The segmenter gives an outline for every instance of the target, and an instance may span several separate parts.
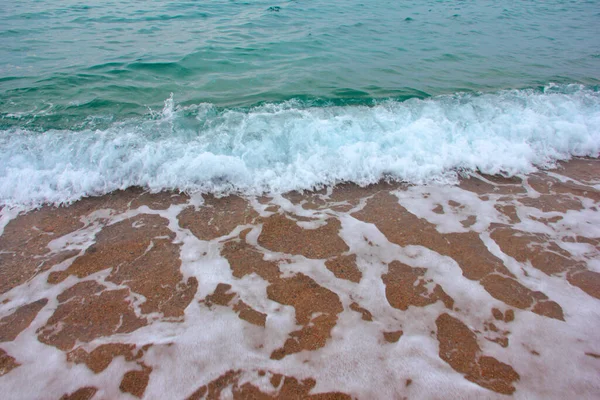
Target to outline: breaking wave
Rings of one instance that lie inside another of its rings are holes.
[[[240,109],[220,109],[210,104],[177,107],[172,97],[166,100],[162,112],[152,112],[144,118],[115,122],[105,129],[35,131],[21,127],[0,130],[0,203],[6,205],[33,206],[68,203],[86,196],[99,195],[133,186],[140,186],[156,191],[167,189],[209,192],[218,194],[237,193],[252,194],[311,189],[343,182],[365,185],[386,179],[420,184],[433,181],[455,183],[459,173],[477,172],[512,175],[552,166],[554,162],[576,156],[598,157],[600,150],[600,93],[597,89],[578,85],[549,85],[542,89],[510,90],[484,94],[461,93],[424,99],[373,101],[372,105],[338,105],[322,102],[317,105],[295,100]]]

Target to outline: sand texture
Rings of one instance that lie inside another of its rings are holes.
[[[345,184],[315,192],[244,198],[162,192],[154,194],[136,188],[81,200],[67,207],[45,207],[31,212],[3,208],[0,222],[0,392],[5,399],[192,399],[243,398],[394,399],[494,398],[600,399],[600,160],[574,159],[553,170],[509,178],[473,175],[455,186],[380,184],[364,188]]]

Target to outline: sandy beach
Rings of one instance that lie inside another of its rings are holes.
[[[311,192],[259,197],[216,197],[132,189],[80,200],[67,207],[46,207],[26,213],[4,207],[0,215],[0,390],[4,399],[225,398],[357,398],[362,399],[441,398],[600,398],[600,160],[583,158],[559,164],[557,169],[510,178],[476,175],[462,179],[458,186],[380,184],[363,188],[352,184]]]

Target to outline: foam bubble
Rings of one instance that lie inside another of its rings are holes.
[[[220,193],[240,192],[253,195],[265,191],[273,193],[307,189],[348,181],[363,185],[377,182],[383,178],[416,183],[436,182],[455,183],[458,171],[476,171],[511,175],[528,172],[574,156],[598,156],[600,149],[600,92],[576,85],[561,86],[553,85],[541,90],[515,90],[486,94],[460,94],[441,96],[425,100],[413,99],[403,102],[389,100],[370,106],[313,106],[293,100],[279,104],[268,104],[246,109],[217,109],[208,103],[180,108],[170,96],[161,113],[151,113],[150,118],[117,122],[105,130],[53,130],[40,133],[22,127],[0,131],[0,204],[36,206],[45,203],[68,203],[89,195],[99,195],[133,186],[142,186],[154,191],[169,189]]]

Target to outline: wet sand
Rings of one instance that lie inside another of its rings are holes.
[[[380,184],[364,188],[348,184],[316,192],[254,198],[202,196],[163,192],[151,195],[138,188],[86,199],[66,207],[47,207],[26,213],[2,209],[0,245],[0,390],[6,398],[81,399],[154,398],[429,398],[600,398],[600,159],[575,159],[551,170],[513,178],[480,175],[462,179],[459,186]]]

